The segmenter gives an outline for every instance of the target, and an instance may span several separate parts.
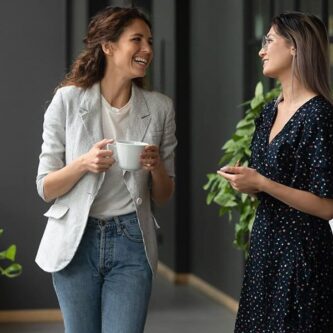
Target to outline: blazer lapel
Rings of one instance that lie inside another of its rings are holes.
[[[87,151],[97,142],[102,140],[104,136],[102,126],[101,102],[100,87],[99,82],[93,85],[92,87],[85,90],[79,110],[79,113],[83,123],[84,128],[86,129],[87,135],[86,141],[81,143],[87,145]],[[103,173],[95,174],[92,175],[95,182],[94,192],[94,196],[96,196],[103,182],[105,175],[104,171]]]
[[[130,112],[129,121],[129,125],[126,132],[126,140],[138,141],[142,141],[145,135],[151,120],[151,115],[146,101],[141,90],[134,84],[132,90],[133,97],[132,108]]]
[[[101,106],[100,86],[98,81],[92,87],[87,89],[84,94],[80,106],[79,113],[82,120],[84,126],[87,132],[87,136],[89,140],[91,145],[92,145],[99,141],[103,139],[102,121]]]

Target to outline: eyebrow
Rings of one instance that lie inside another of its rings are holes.
[[[144,35],[140,33],[134,33],[130,36],[132,37],[136,36],[140,37],[144,37]],[[148,39],[152,39],[152,36],[149,36]]]

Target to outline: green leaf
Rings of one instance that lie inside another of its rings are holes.
[[[264,104],[265,101],[263,96],[261,95],[256,97],[251,101],[251,108],[254,109]]]
[[[231,147],[233,147],[234,143],[235,144],[234,140],[231,139],[227,141],[222,147],[223,150],[225,150]]]
[[[12,263],[8,266],[4,268],[4,267],[0,266],[0,275],[3,275],[9,278],[17,277],[20,273],[21,275],[22,267],[20,264],[13,262],[15,263]],[[15,261],[16,251],[16,247],[15,245],[11,245],[5,250],[0,252],[0,260]],[[3,233],[3,229],[0,229],[0,237]]]
[[[246,242],[246,240],[248,236],[247,231],[243,229],[239,229],[236,233],[235,242],[236,240],[236,245],[240,247],[243,247],[245,242]]]
[[[11,245],[7,250],[0,252],[0,258],[1,260],[6,259],[13,261],[15,260],[16,251],[16,247],[15,245]]]
[[[236,130],[237,129],[250,126],[252,125],[253,119],[249,118],[251,117],[245,117],[247,118],[243,118],[241,121],[240,120],[236,126]]]
[[[239,107],[248,105],[252,102],[251,101],[248,101],[244,102],[240,104],[239,103]]]
[[[253,223],[255,219],[255,214],[254,212],[250,218],[249,217],[248,227],[250,232],[252,231]]]
[[[22,266],[20,264],[14,263],[12,264],[6,268],[5,269],[1,268],[1,274],[4,275],[9,278],[13,278],[16,277],[21,274],[22,270]]]
[[[244,193],[241,194],[241,200],[243,204],[246,200],[248,196],[248,194]]]
[[[209,192],[211,193],[208,193],[206,200],[207,205],[210,205],[213,201],[216,195],[217,194],[213,192]]]
[[[203,187],[203,189],[207,190],[212,187],[212,186],[216,180],[217,176],[217,174],[207,174],[208,180],[208,181]]]
[[[257,83],[255,90],[255,97],[263,96],[263,92],[264,92],[263,88],[263,84],[261,81]]]
[[[214,201],[214,202],[221,206],[226,207],[234,207],[237,206],[233,204],[234,202],[234,198],[233,196],[222,191],[221,191],[215,196]]]
[[[221,216],[228,212],[228,213],[232,212],[232,209],[229,207],[222,206],[219,211],[219,215]]]
[[[7,249],[6,253],[7,259],[8,259],[12,261],[16,260],[15,259],[16,251],[16,246],[14,245],[12,245]]]

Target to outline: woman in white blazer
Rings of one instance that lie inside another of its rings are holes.
[[[150,297],[152,276],[157,266],[156,222],[151,212],[151,199],[160,205],[171,197],[174,187],[174,150],[176,143],[173,105],[169,98],[159,93],[146,91],[141,88],[142,79],[152,59],[152,38],[149,20],[135,8],[109,7],[94,17],[90,23],[85,41],[85,48],[75,61],[71,70],[62,82],[45,114],[42,149],[37,178],[38,193],[46,202],[55,201],[47,212],[48,222],[35,260],[41,268],[52,274],[55,289],[64,318],[66,333],[114,333],[143,333],[147,309]],[[148,143],[139,159],[142,167],[139,171],[132,172],[120,170],[114,150],[106,148],[114,139],[143,141]]]

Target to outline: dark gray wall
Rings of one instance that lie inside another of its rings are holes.
[[[200,277],[233,297],[238,298],[241,285],[244,263],[242,254],[233,247],[234,226],[225,219],[218,216],[218,206],[205,206],[206,194],[202,188],[206,181],[206,173],[217,171],[217,164],[221,156],[221,147],[234,131],[235,125],[242,116],[242,110],[236,107],[243,101],[243,2],[239,0],[220,1],[216,0],[204,1],[200,0],[191,0],[188,9],[190,13],[190,49],[188,62],[190,63],[190,79],[188,83],[190,87],[190,115],[187,123],[182,126],[189,126],[191,135],[190,140],[190,186],[188,190],[190,202],[188,237],[190,237],[190,255],[189,262],[190,272]],[[176,50],[175,42],[178,37],[175,28],[175,1],[153,0],[153,20],[155,53],[153,77],[154,89],[158,90],[178,99],[182,98],[182,92],[185,87],[177,86],[176,62],[175,55],[186,50]],[[182,242],[177,235],[177,224],[185,222],[175,220],[174,202],[163,211],[158,210],[160,219],[162,242],[160,246],[160,260],[175,270],[179,246],[175,242]],[[176,181],[177,187],[182,186],[182,174],[177,174]],[[177,125],[177,132],[179,136],[185,130]],[[182,203],[177,201],[176,205],[181,207]],[[176,113],[185,111],[176,109]],[[178,43],[178,47],[182,47],[182,43]],[[187,47],[185,41],[183,47]]]
[[[175,79],[175,33],[176,35],[175,26],[175,0],[154,0],[152,8],[152,20],[154,43],[153,79],[154,89],[161,91],[173,99],[175,99],[176,92]]]
[[[0,227],[5,228],[5,233],[0,239],[0,249],[6,247],[11,243],[17,243],[17,261],[23,265],[23,273],[20,277],[10,280],[0,276],[0,310],[7,309],[20,309],[47,308],[58,307],[51,283],[51,275],[40,270],[34,262],[35,255],[43,232],[46,220],[42,214],[46,210],[46,206],[37,195],[35,187],[35,179],[40,151],[43,116],[47,101],[51,99],[53,90],[64,74],[66,56],[65,25],[66,11],[65,0],[28,0],[1,0],[0,5],[0,42],[1,48],[0,59],[1,114],[0,131],[1,153],[0,173],[1,181],[0,211],[1,215]]]
[[[71,9],[70,32],[70,51],[69,49],[70,54],[71,62],[77,57],[82,50],[84,46],[83,42],[83,38],[85,37],[87,31],[89,11],[89,7],[88,0],[71,0]]]
[[[217,171],[217,164],[221,156],[221,147],[234,131],[235,125],[242,115],[242,110],[236,106],[242,102],[243,70],[243,0],[212,0],[208,2],[200,0],[192,0],[191,5],[191,108],[192,123],[191,128],[191,188],[192,199],[191,244],[191,266],[192,272],[232,296],[238,298],[242,279],[243,267],[243,259],[241,253],[233,247],[234,226],[228,222],[226,217],[218,217],[218,205],[205,206],[206,192],[201,188],[207,182],[206,173]]]
[[[239,0],[222,1],[218,0],[203,1],[193,0],[189,3],[190,19],[190,50],[189,54],[190,72],[190,114],[188,124],[182,124],[190,127],[191,137],[189,148],[190,152],[190,186],[188,190],[190,201],[190,220],[188,231],[190,239],[190,254],[189,263],[190,271],[233,297],[238,298],[241,285],[244,263],[242,254],[233,247],[234,226],[225,219],[218,216],[218,206],[205,206],[206,194],[202,188],[207,179],[205,175],[218,169],[217,164],[221,156],[221,147],[234,131],[235,125],[242,116],[242,110],[237,107],[243,100],[243,2]],[[154,88],[178,99],[182,98],[182,86],[177,87],[177,76],[175,55],[186,50],[176,50],[175,42],[178,37],[175,28],[175,1],[154,0],[153,5],[153,18],[155,53],[153,77]],[[160,214],[162,242],[160,246],[160,260],[175,270],[177,250],[176,242],[182,241],[176,236],[177,224],[185,222],[175,220],[175,210],[173,205]],[[182,186],[182,174],[177,174],[176,181],[177,187]],[[185,130],[177,125],[178,136]],[[177,201],[176,205],[181,207],[182,203]],[[176,113],[185,111],[176,109]],[[177,47],[183,47],[180,42]]]
[[[154,49],[153,72],[152,78],[154,90],[164,93],[173,99],[175,98],[175,4],[174,0],[156,0],[152,2],[152,23],[154,43]],[[158,232],[159,246],[159,252],[160,260],[173,269],[175,268],[176,244],[175,235],[175,196],[168,204],[163,207],[155,207],[155,215],[162,229]],[[178,182],[178,174],[177,176],[177,184]]]

